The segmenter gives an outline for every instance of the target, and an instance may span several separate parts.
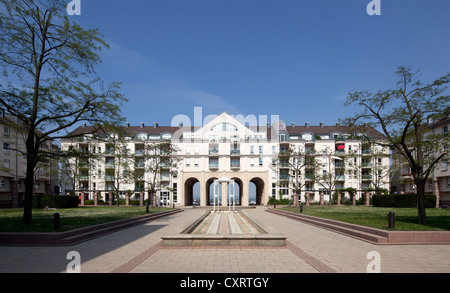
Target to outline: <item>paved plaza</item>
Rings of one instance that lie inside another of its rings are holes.
[[[186,208],[183,212],[172,215],[70,246],[0,246],[0,273],[65,273],[72,260],[69,253],[73,251],[78,253],[81,261],[79,267],[81,273],[313,273],[365,273],[374,269],[384,273],[450,273],[450,245],[377,245],[267,212],[265,207],[259,206],[241,211],[270,234],[284,234],[287,238],[285,247],[162,247],[161,236],[179,233],[205,213],[203,208]]]

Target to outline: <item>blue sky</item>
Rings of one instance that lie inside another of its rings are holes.
[[[168,126],[175,115],[187,115],[193,119],[194,107],[201,107],[204,116],[225,111],[231,114],[252,115],[279,115],[280,119],[302,125],[306,122],[316,125],[322,122],[332,124],[353,113],[355,109],[344,107],[345,98],[349,92],[364,90],[374,91],[392,88],[396,81],[395,71],[398,66],[410,66],[422,71],[424,81],[431,81],[450,72],[450,16],[450,0],[381,0],[381,16],[370,16],[365,12],[370,0],[131,0],[127,1],[109,0],[81,0],[81,16],[70,17],[87,28],[98,28],[110,45],[110,49],[101,53],[103,63],[96,69],[104,81],[122,81],[121,91],[129,100],[121,110],[132,125],[157,123]]]

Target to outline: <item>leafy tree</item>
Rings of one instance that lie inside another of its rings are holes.
[[[387,139],[386,143],[374,142],[392,148],[407,161],[410,168],[417,192],[418,223],[426,224],[426,216],[424,198],[425,184],[435,165],[449,152],[439,146],[449,139],[442,134],[428,135],[429,131],[427,120],[430,116],[435,118],[448,115],[450,111],[449,104],[450,100],[447,90],[447,85],[450,81],[450,73],[430,83],[424,83],[419,80],[419,71],[414,71],[409,67],[398,67],[396,73],[398,80],[396,88],[374,93],[363,91],[349,93],[345,105],[358,105],[362,110],[353,116],[345,119],[344,123],[359,128],[363,134],[365,130],[362,122],[380,129]],[[370,136],[366,138],[371,141]]]
[[[120,104],[126,99],[119,92],[119,83],[112,83],[105,87],[93,68],[100,62],[99,50],[109,47],[97,30],[83,28],[69,19],[66,10],[67,2],[55,0],[0,0],[0,61],[5,79],[0,80],[0,106],[16,118],[25,135],[27,170],[25,184],[25,194],[23,224],[30,224],[32,220],[33,173],[38,161],[45,157],[56,156],[54,152],[40,149],[41,145],[49,140],[75,137],[81,134],[73,132],[69,135],[67,131],[81,121],[92,125],[92,133],[105,124],[114,124],[123,122],[120,112]]]

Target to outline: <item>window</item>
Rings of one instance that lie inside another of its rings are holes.
[[[195,146],[194,148],[194,152],[195,154],[199,154],[199,146]]]
[[[450,188],[450,177],[447,177],[447,187]]]
[[[272,153],[275,154],[276,154],[276,146],[272,146]]]
[[[250,158],[250,166],[253,167],[254,165],[254,158]]]
[[[0,182],[0,186],[1,188],[5,187],[5,183],[4,179],[1,179]]]
[[[254,146],[250,146],[250,154],[254,154]]]
[[[9,137],[10,133],[10,128],[6,126],[4,126],[4,135],[5,137]]]
[[[259,154],[262,154],[263,152],[263,146],[259,146]]]
[[[190,154],[190,146],[186,146],[185,151],[186,154]]]
[[[236,126],[229,123],[224,122],[215,125],[210,129],[213,131],[237,131],[237,127]]]
[[[9,169],[10,167],[10,160],[9,159],[5,159],[4,162],[4,167],[5,169]]]
[[[190,165],[190,158],[186,158],[186,159],[185,163],[188,168]]]
[[[448,169],[448,162],[444,161],[442,163],[442,171],[447,171]]]
[[[259,158],[259,166],[263,166],[263,159],[261,158]]]
[[[4,143],[3,146],[4,152],[5,150],[5,154],[10,154],[10,145],[8,143]]]
[[[194,159],[194,164],[196,167],[199,166],[199,159],[197,158]]]

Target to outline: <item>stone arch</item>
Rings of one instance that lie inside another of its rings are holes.
[[[213,184],[215,179],[219,179],[216,177],[212,177],[208,179],[205,184],[206,194],[206,205],[213,205]],[[219,190],[219,200],[221,200],[221,187]]]
[[[186,179],[184,185],[184,205],[187,206],[193,205],[194,193],[194,184],[195,186],[198,182],[198,186],[200,183],[199,179],[198,179],[194,177],[189,177],[191,178]],[[199,193],[200,191],[201,186],[199,186],[199,188],[198,189]]]
[[[266,204],[266,200],[264,195],[265,191],[265,183],[263,179],[259,177],[255,177],[250,180],[249,187],[250,189],[250,184],[253,183],[255,187],[256,191],[256,205],[262,205]]]
[[[241,205],[242,207],[243,193],[243,188],[244,190],[243,181],[238,177],[233,177],[230,179],[233,179],[237,185],[238,187],[238,192],[236,192],[235,197],[237,197],[238,197],[238,202],[237,200],[236,205]]]

